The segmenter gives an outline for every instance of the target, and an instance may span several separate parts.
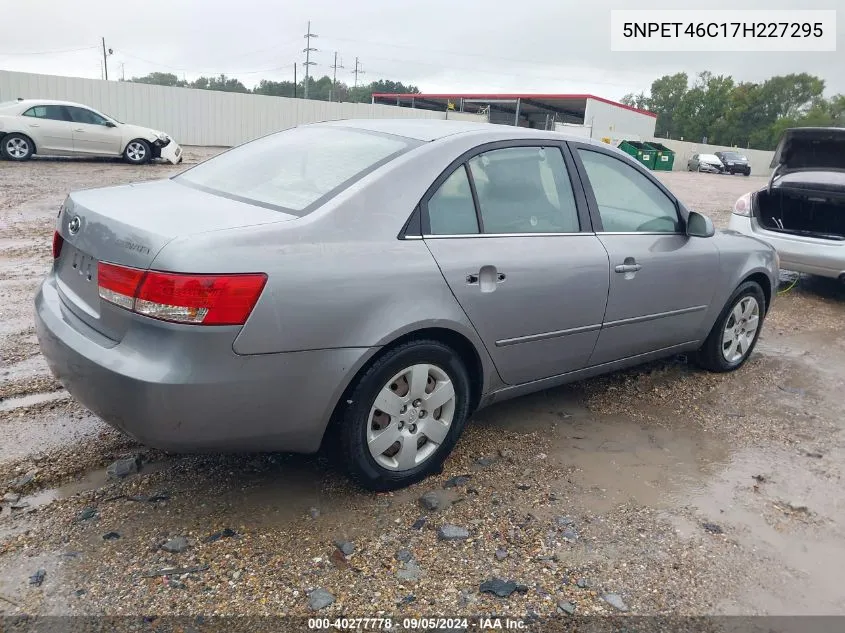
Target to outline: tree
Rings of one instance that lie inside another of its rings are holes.
[[[623,96],[620,101],[622,104],[639,109],[646,110],[650,108],[650,100],[642,91],[639,94],[629,93]]]
[[[689,78],[686,73],[681,72],[673,75],[666,75],[654,81],[651,86],[650,95],[647,100],[648,109],[658,115],[655,134],[658,136],[675,138],[680,135],[676,121],[676,113],[688,89]]]
[[[232,92],[246,93],[250,92],[237,78],[229,78],[224,73],[216,77],[209,78],[202,76],[189,85],[193,88]]]
[[[176,87],[183,87],[187,86],[187,82],[179,79],[176,75],[171,73],[154,72],[141,77],[133,77],[128,81],[139,83],[158,85]]]
[[[827,99],[823,96],[824,80],[806,73],[772,77],[761,83],[747,82],[735,83],[732,77],[705,72],[698,75],[693,86],[689,88],[687,75],[683,73],[664,76],[654,81],[649,95],[631,93],[623,97],[623,103],[637,107],[645,107],[658,115],[655,131],[656,136],[680,138],[699,143],[706,137],[709,143],[724,145],[738,145],[760,149],[773,149],[785,128],[799,126],[845,125],[845,96],[839,95]]]

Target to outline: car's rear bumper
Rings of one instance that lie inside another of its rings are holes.
[[[107,342],[71,313],[59,297],[52,277],[46,278],[35,300],[36,330],[41,349],[53,373],[76,399],[111,425],[149,446],[180,452],[209,451],[270,451],[313,452],[318,449],[329,418],[349,379],[373,352],[373,348],[348,348],[243,356],[235,353],[230,346],[239,328],[205,328],[194,326],[162,327],[162,323],[139,317],[120,342]]]
[[[840,278],[845,272],[845,242],[840,242],[780,233],[766,230],[753,218],[732,214],[729,221],[729,229],[763,240],[776,249],[780,259],[780,268],[793,271],[833,278]]]

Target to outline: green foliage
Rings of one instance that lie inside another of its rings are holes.
[[[170,73],[154,72],[142,77],[133,77],[128,81],[139,83],[158,85],[176,87],[185,87],[188,85],[186,81],[178,79],[177,75]]]
[[[622,99],[623,103],[655,112],[657,116],[656,136],[702,142],[705,137],[709,143],[760,149],[774,149],[784,129],[791,127],[820,126],[845,126],[845,96],[837,95],[827,99],[823,96],[824,80],[806,73],[775,76],[761,83],[745,82],[735,83],[732,77],[701,72],[690,87],[686,73],[664,76],[654,81],[649,94],[627,95]]]
[[[133,77],[130,82],[223,91],[286,97],[303,97],[305,84],[304,76],[295,87],[293,81],[280,81],[261,80],[251,91],[238,80],[222,74],[218,77],[200,77],[190,83],[184,80],[179,80],[175,74],[155,72],[142,77]],[[350,86],[341,81],[333,82],[331,77],[324,76],[320,78],[309,77],[308,86],[308,99],[328,101],[362,102],[369,103],[373,93],[420,93],[416,86],[388,80],[379,80],[366,85]]]

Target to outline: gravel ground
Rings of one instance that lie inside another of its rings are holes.
[[[109,428],[66,395],[40,359],[30,317],[32,296],[49,263],[49,245],[55,213],[67,190],[167,176],[181,169],[164,164],[130,167],[119,163],[35,160],[25,164],[0,163],[0,614],[319,615],[323,616],[508,615],[515,617],[608,614],[845,614],[839,571],[845,564],[845,508],[841,503],[845,370],[845,293],[834,285],[806,277],[775,303],[755,355],[742,370],[729,376],[703,373],[677,358],[503,403],[477,414],[440,475],[394,494],[369,494],[354,488],[322,458],[280,455],[173,456],[139,446]],[[684,201],[725,227],[734,199],[764,179],[675,172],[660,175]],[[141,471],[122,480],[110,479],[105,466],[124,456]],[[185,148],[188,164],[216,150]]]

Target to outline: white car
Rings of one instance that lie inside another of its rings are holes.
[[[105,156],[122,157],[129,163],[142,164],[156,158],[161,158],[175,165],[182,161],[182,148],[166,134],[152,129],[124,123],[86,106],[72,102],[49,100],[18,100],[11,102],[0,103],[0,152],[3,158],[16,161],[29,160],[34,154],[54,156]]]

